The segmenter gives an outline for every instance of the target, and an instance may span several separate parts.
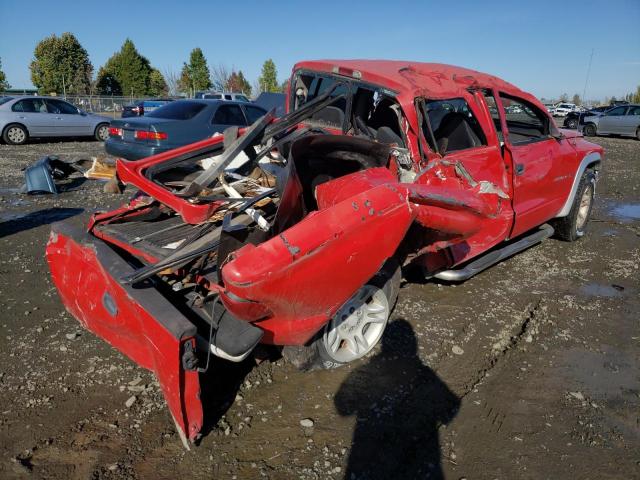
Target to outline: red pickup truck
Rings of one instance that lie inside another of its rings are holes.
[[[155,371],[183,441],[196,439],[201,429],[200,374],[208,368],[210,354],[237,362],[247,357],[258,343],[282,346],[283,354],[302,367],[333,367],[365,356],[381,338],[396,300],[402,268],[415,266],[428,277],[460,282],[507,257],[553,235],[572,242],[584,234],[593,201],[595,185],[604,150],[573,132],[559,129],[538,99],[495,77],[466,69],[438,64],[362,60],[301,62],[295,66],[289,83],[287,114],[276,121],[270,113],[246,129],[230,128],[222,135],[138,161],[117,161],[118,180],[139,189],[128,204],[116,210],[93,215],[86,230],[79,231],[65,223],[54,225],[45,253],[64,305],[80,322],[143,367]]]

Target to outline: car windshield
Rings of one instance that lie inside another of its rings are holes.
[[[11,100],[11,97],[7,96],[0,96],[0,105],[1,105]]]
[[[192,118],[205,108],[206,104],[192,101],[177,101],[166,104],[145,116],[149,117],[179,120],[187,120]]]

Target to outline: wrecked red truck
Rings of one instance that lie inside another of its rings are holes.
[[[118,160],[117,179],[138,189],[128,204],[116,210],[93,215],[85,231],[61,222],[53,227],[46,250],[51,273],[66,309],[85,326],[143,367],[155,372],[182,439],[196,440],[203,425],[200,374],[208,368],[210,354],[235,362],[244,360],[259,343],[282,346],[283,354],[302,367],[333,367],[365,356],[381,338],[397,297],[402,268],[413,265],[428,278],[460,282],[507,257],[553,235],[571,241],[583,236],[593,202],[603,151],[573,131],[559,130],[539,100],[496,77],[448,65],[391,61],[313,61],[296,64],[289,82],[288,113],[276,121],[270,113],[246,129],[229,128],[225,134],[135,162]]]

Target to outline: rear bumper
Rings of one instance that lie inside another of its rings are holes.
[[[139,365],[154,372],[158,379],[168,406],[179,429],[191,440],[196,439],[203,425],[203,412],[200,397],[199,374],[195,368],[194,355],[196,348],[196,327],[150,284],[135,287],[120,284],[116,279],[134,271],[131,267],[105,243],[76,228],[63,223],[54,224],[46,250],[46,256],[53,279],[66,308],[85,327],[104,339]]]
[[[110,138],[105,141],[105,149],[108,154],[118,157],[124,158],[128,160],[137,160],[168,151],[170,148],[153,145],[148,145],[124,142],[120,140]]]

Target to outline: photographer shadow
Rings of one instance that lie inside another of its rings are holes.
[[[442,479],[441,452],[438,430],[440,425],[447,424],[454,418],[461,401],[430,368],[422,363],[417,354],[417,341],[411,325],[403,318],[389,323],[382,340],[382,351],[351,373],[343,383],[335,397],[335,404],[340,416],[356,415],[356,422],[345,479]]]

